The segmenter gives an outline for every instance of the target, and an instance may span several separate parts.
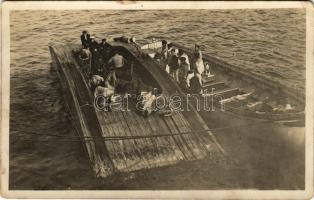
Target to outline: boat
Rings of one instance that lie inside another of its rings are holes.
[[[203,91],[209,91],[209,94],[202,94],[217,97],[212,100],[217,107],[221,106],[224,113],[234,114],[237,118],[284,123],[299,123],[304,124],[305,118],[305,97],[304,92],[293,88],[290,88],[272,79],[267,78],[253,72],[249,72],[243,68],[232,65],[213,56],[202,54],[204,63],[207,63],[210,69],[210,75],[203,74],[202,78],[203,80]],[[141,46],[141,50],[151,57],[152,60],[158,60],[156,55],[161,54],[162,40],[155,40]],[[171,44],[174,49],[181,49],[188,55],[190,59],[194,57],[194,50],[174,42],[166,41],[167,45]],[[262,107],[257,105],[262,105],[268,109],[260,110],[254,108],[258,107]],[[210,113],[202,111],[200,112],[205,118]],[[184,92],[184,86],[181,87]]]
[[[140,170],[156,168],[175,164],[185,161],[191,162],[208,157],[215,159],[223,159],[226,155],[226,153],[215,137],[202,117],[189,102],[185,102],[186,106],[191,108],[187,111],[175,110],[169,115],[165,115],[154,112],[148,116],[144,116],[134,110],[122,109],[111,110],[99,109],[95,104],[95,97],[90,85],[90,77],[85,73],[81,64],[78,59],[77,52],[81,50],[81,45],[77,44],[53,44],[49,46],[52,62],[52,66],[58,73],[65,101],[77,134],[87,155],[92,168],[97,177],[107,177],[119,173],[126,173]],[[119,41],[109,41],[110,52],[119,52],[131,64],[127,70],[132,78],[124,81],[126,85],[135,80],[145,86],[156,88],[159,95],[167,96],[175,93],[182,96],[185,95],[178,84],[148,56],[146,55],[135,45]],[[124,91],[115,95],[123,96],[129,91]]]

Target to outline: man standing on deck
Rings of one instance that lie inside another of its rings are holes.
[[[107,41],[106,38],[104,38],[99,45],[98,49],[101,57],[103,61],[103,63],[106,63],[108,61],[109,57],[109,51],[110,45],[105,41]]]
[[[89,48],[92,55],[91,64],[91,71],[92,75],[99,74],[98,69],[99,71],[100,65],[100,60],[99,62],[100,55],[98,49],[98,43],[96,42],[94,37],[92,35],[90,38],[90,44]]]
[[[117,52],[114,52],[114,56],[108,61],[108,67],[111,71],[109,75],[107,76],[111,76],[113,81],[113,82],[114,87],[116,85],[116,81],[117,79],[116,74],[117,70],[119,70],[123,68],[125,64],[125,60],[124,57]]]
[[[202,75],[205,70],[205,68],[204,63],[202,58],[202,54],[200,53],[199,55],[198,53],[195,61],[195,70],[197,70],[198,74]]]
[[[181,48],[180,50],[179,48],[178,53],[179,58],[184,57],[187,64],[190,65],[188,54],[187,56],[186,52],[185,54]],[[190,66],[189,66],[188,70],[190,70]]]
[[[166,40],[162,40],[162,44],[161,55],[161,61],[162,69],[164,69],[165,71],[166,68],[168,56],[168,45]]]
[[[169,57],[168,58],[168,65],[170,69],[170,73],[173,78],[178,82],[179,82],[179,60],[177,55],[176,54],[176,50],[173,48],[171,51],[171,53]]]
[[[89,47],[90,41],[90,34],[88,34],[88,33],[85,29],[82,33],[81,38],[81,42],[84,49],[85,47],[85,49]]]
[[[184,57],[180,57],[179,60],[180,69],[182,73],[180,74],[183,74],[183,77],[181,77],[185,80],[187,76],[189,71],[190,71],[190,65],[186,62],[186,58]]]

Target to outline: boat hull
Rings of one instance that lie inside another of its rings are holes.
[[[100,141],[89,139],[96,135],[101,137],[101,131],[93,105],[88,87],[78,69],[74,66],[75,60],[71,56],[69,49],[66,53],[66,47],[53,48],[55,47],[50,47],[50,51],[53,63],[57,70],[60,80],[66,103],[71,115],[71,120],[75,127],[84,149],[87,154],[92,167],[96,174],[100,176],[106,176],[114,172],[114,167],[111,160],[108,156],[108,151],[105,145]],[[84,91],[87,96],[83,97],[81,95]],[[63,55],[68,54],[65,58],[59,55]],[[103,159],[107,162],[102,162]]]
[[[165,116],[155,113],[148,117],[140,116],[136,112],[124,110],[124,109],[109,112],[95,108],[93,102],[94,98],[87,83],[88,79],[81,71],[73,52],[79,50],[79,46],[73,45],[63,45],[59,46],[50,47],[53,64],[57,67],[62,85],[72,118],[84,147],[88,155],[91,165],[97,176],[104,177],[121,172],[126,172],[172,165],[184,160],[191,161],[204,158],[210,156],[219,159],[225,156],[224,150],[199,114],[193,110],[189,112],[173,112],[171,116]],[[125,43],[111,43],[112,50],[118,50],[127,60],[133,60],[134,70],[137,75],[143,77],[144,82],[148,82],[161,93],[166,94],[172,94],[180,90],[169,77],[165,76],[164,71],[156,67],[149,58],[140,56],[135,47]],[[200,131],[194,134],[194,130]]]
[[[203,61],[209,63],[211,69],[211,73],[215,75],[220,81],[227,82],[233,87],[238,87],[242,92],[251,91],[261,96],[265,96],[265,95],[273,97],[276,101],[284,99],[286,101],[296,106],[295,110],[290,112],[282,112],[278,113],[274,112],[259,112],[251,111],[244,107],[234,107],[227,104],[224,105],[224,110],[226,113],[230,113],[237,116],[238,118],[271,121],[275,122],[278,121],[298,121],[304,124],[305,116],[304,110],[305,100],[305,95],[300,91],[295,89],[287,88],[286,86],[272,80],[267,79],[258,75],[247,72],[239,67],[231,65],[218,59],[208,55],[203,55]],[[142,50],[148,54],[153,58],[156,52],[160,51],[161,45],[161,41],[158,41],[142,46]],[[193,56],[193,50],[171,41],[172,46],[178,49],[182,49],[191,59]],[[216,106],[220,108],[220,102],[215,102]],[[263,101],[262,99],[258,99],[259,101]],[[203,114],[207,112],[203,112]]]

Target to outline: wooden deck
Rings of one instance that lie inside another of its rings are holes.
[[[215,155],[223,156],[224,151],[215,138],[203,120],[193,107],[188,111],[176,111],[170,116],[163,116],[155,113],[147,117],[143,117],[135,112],[129,111],[102,111],[94,108],[93,103],[93,98],[84,78],[72,54],[73,46],[64,45],[51,48],[59,66],[59,73],[63,73],[68,84],[68,88],[74,100],[75,108],[71,110],[72,115],[76,115],[76,124],[78,124],[79,133],[83,140],[94,169],[98,176],[104,177],[117,172],[127,172],[170,165],[177,163],[184,160],[189,161],[203,158],[209,155],[217,154]],[[181,91],[176,84],[171,84],[172,80],[168,76],[164,76],[164,71],[155,67],[150,64],[143,58],[138,58],[139,61],[155,79],[162,89],[164,94],[172,94]],[[130,48],[122,45],[121,48]],[[132,49],[127,49],[132,53]]]
[[[208,152],[218,152],[218,149],[212,147],[209,137],[201,137],[193,133],[189,124],[180,112],[176,112],[171,116],[163,116],[156,114],[154,114],[146,118],[135,113],[136,112],[122,111],[114,111],[110,112],[97,110],[97,114],[102,130],[103,138],[112,138],[112,140],[105,141],[107,147],[115,166],[118,171],[132,171],[140,169],[158,167],[173,164],[183,160],[192,160],[204,158]]]

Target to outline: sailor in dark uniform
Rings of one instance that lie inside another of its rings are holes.
[[[103,62],[104,63],[108,62],[109,58],[110,45],[107,43],[105,38],[104,38],[99,45],[98,50],[100,55],[101,55]]]
[[[82,33],[81,38],[81,42],[84,49],[85,47],[85,49],[89,47],[90,41],[90,34],[88,34],[88,33],[85,29]]]
[[[91,36],[90,39],[90,43],[89,48],[92,55],[91,64],[91,75],[99,74],[99,70],[101,67],[100,60],[100,56],[98,48],[99,45],[93,36]]]

